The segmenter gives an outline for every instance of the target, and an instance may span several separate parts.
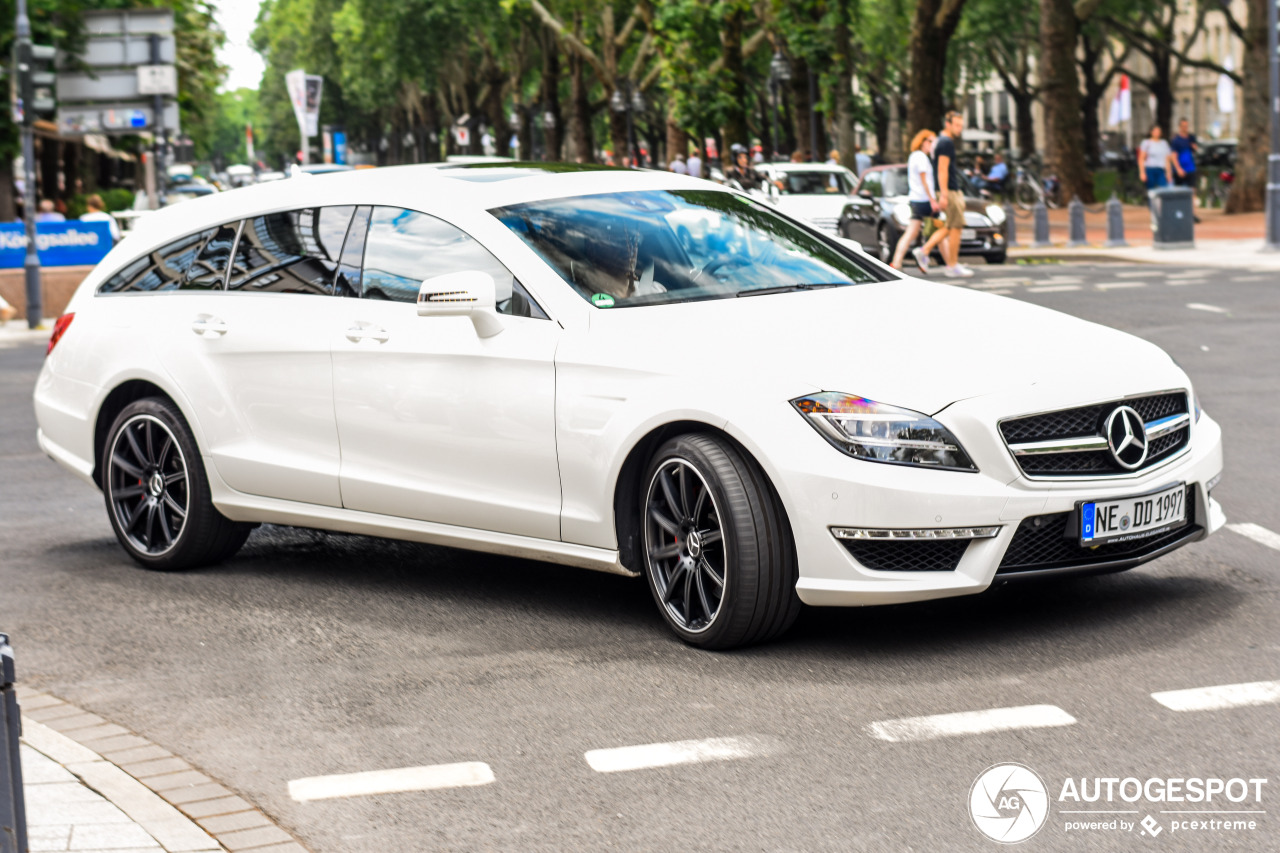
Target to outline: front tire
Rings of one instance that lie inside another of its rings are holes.
[[[984,255],[984,258],[987,264],[994,265],[1005,264],[1007,260],[1007,254],[1003,252],[999,253],[992,253]]]
[[[170,401],[149,397],[130,404],[118,415],[109,431],[103,461],[103,491],[109,519],[120,544],[133,559],[150,570],[178,570],[213,564],[231,557],[243,544],[254,525],[232,522],[213,507],[201,456],[182,415]]]
[[[672,439],[661,447],[647,468],[641,505],[646,577],[658,608],[670,628],[685,642],[705,649],[725,649],[766,641],[784,632],[798,616],[800,603],[795,591],[798,574],[794,543],[782,505],[760,467],[726,440],[707,434],[687,434]]]
[[[886,224],[882,222],[877,231],[877,239],[879,259],[884,263],[888,264],[892,261],[898,240],[897,236],[893,230]]]

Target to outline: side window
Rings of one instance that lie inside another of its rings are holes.
[[[335,282],[335,289],[338,296],[361,297],[362,266],[365,243],[371,210],[370,206],[360,206],[357,210],[350,224],[344,241]]]
[[[883,195],[883,191],[881,179],[878,175],[869,175],[863,181],[861,185],[861,191],[870,193],[871,197],[878,198]]]
[[[179,239],[156,249],[132,262],[100,285],[96,293],[147,292],[175,290],[182,286],[188,271],[205,245],[221,229],[208,229]],[[234,238],[234,224],[231,228]]]
[[[179,288],[185,290],[222,290],[225,279],[227,263],[234,243],[239,222],[232,222],[213,230],[195,259],[187,268]]]
[[[342,242],[354,209],[350,206],[303,209],[273,213],[246,220],[235,253],[228,289],[246,292],[267,292],[332,294],[334,277],[338,267]]]
[[[475,270],[487,272],[493,277],[497,286],[496,300],[498,313],[543,319],[547,316],[508,270],[474,238],[452,225],[422,213],[399,208],[375,207],[370,220],[364,254],[363,273],[363,297],[415,303],[422,280],[454,272]]]

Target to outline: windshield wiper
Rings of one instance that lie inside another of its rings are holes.
[[[804,291],[836,287],[840,285],[833,283],[798,283],[798,284],[751,290],[741,291],[736,294],[737,297],[741,297],[800,291]]]

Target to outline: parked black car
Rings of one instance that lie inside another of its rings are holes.
[[[864,172],[851,200],[845,206],[838,225],[840,236],[860,242],[868,252],[874,252],[886,263],[891,260],[898,240],[905,230],[909,220],[907,168],[905,164],[876,166]],[[989,264],[1000,264],[1006,261],[1006,247],[1004,237],[1004,212],[998,205],[980,198],[962,174],[962,190],[966,203],[966,214],[960,250],[962,256],[982,255]]]

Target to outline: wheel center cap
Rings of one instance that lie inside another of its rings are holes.
[[[686,542],[688,552],[690,557],[695,559],[699,557],[703,547],[702,539],[700,533],[696,531],[692,531],[688,536]]]
[[[165,484],[163,475],[158,471],[151,474],[147,481],[147,490],[150,495],[157,498],[163,493]]]

